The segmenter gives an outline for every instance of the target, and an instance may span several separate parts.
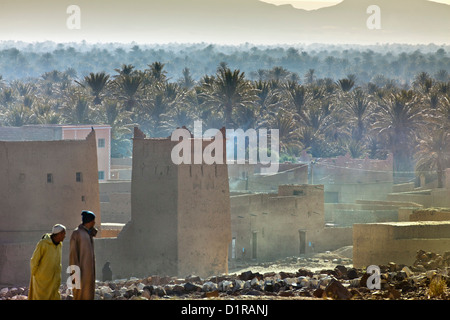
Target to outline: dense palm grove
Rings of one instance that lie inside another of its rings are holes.
[[[416,52],[382,55],[369,50],[349,53],[345,50],[324,55],[300,52],[294,48],[284,49],[281,59],[262,59],[260,65],[252,65],[252,58],[245,59],[247,50],[240,53],[241,63],[246,68],[232,67],[238,59],[216,53],[207,56],[204,50],[212,50],[211,46],[202,49],[203,59],[210,63],[215,60],[214,72],[201,72],[209,69],[204,65],[196,67],[178,58],[162,57],[142,65],[145,57],[136,46],[129,52],[138,60],[127,59],[133,63],[120,63],[111,70],[111,66],[89,72],[69,64],[71,55],[87,55],[72,48],[55,50],[51,53],[32,53],[15,49],[0,50],[0,70],[20,70],[24,72],[21,64],[35,72],[46,66],[38,77],[29,72],[19,77],[13,77],[14,71],[10,71],[6,77],[0,77],[0,126],[21,126],[30,124],[108,124],[113,128],[113,157],[130,156],[132,128],[137,125],[150,137],[167,137],[177,127],[186,126],[191,129],[195,120],[202,120],[204,128],[257,128],[279,129],[281,160],[293,160],[305,150],[316,158],[349,154],[355,158],[385,159],[389,152],[394,156],[394,174],[412,176],[423,173],[430,179],[437,178],[438,184],[442,188],[444,169],[450,165],[450,58],[443,48],[429,55]],[[112,55],[125,55],[125,51],[117,49],[112,53],[105,50],[90,51],[91,59],[113,60]],[[169,77],[167,68],[174,64],[184,66],[176,79]],[[260,49],[253,48],[253,53]]]

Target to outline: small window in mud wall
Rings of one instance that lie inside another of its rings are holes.
[[[52,173],[48,173],[47,176],[47,183],[53,183],[53,174]]]
[[[293,193],[293,195],[297,196],[304,195],[304,194],[303,190],[294,190]]]
[[[99,138],[98,141],[98,148],[105,148],[105,139],[103,138]]]
[[[76,172],[76,182],[81,182],[83,181],[82,172]]]

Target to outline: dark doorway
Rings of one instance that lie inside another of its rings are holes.
[[[253,232],[252,237],[252,259],[256,259],[257,257],[257,232]]]
[[[300,230],[299,231],[299,254],[301,254],[301,255],[306,253],[306,231]]]

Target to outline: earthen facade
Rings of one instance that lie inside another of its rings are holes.
[[[115,239],[98,239],[97,244],[101,249],[97,260],[99,268],[108,260],[116,275],[124,277],[131,276],[147,276],[151,274],[159,274],[185,276],[191,274],[203,276],[228,272],[228,246],[231,240],[231,228],[228,177],[226,161],[221,164],[174,164],[171,158],[171,151],[178,142],[168,139],[155,139],[147,138],[136,127],[133,142],[133,167],[131,189],[131,219]],[[211,142],[201,140],[202,150]]]
[[[67,236],[70,237],[71,231],[81,223],[81,210],[91,210],[97,214],[97,225],[101,226],[101,218],[99,202],[99,192],[96,141],[95,131],[91,131],[85,140],[26,141],[0,141],[0,209],[0,283],[21,283],[29,281],[29,262],[35,246],[44,233],[50,232],[53,225],[59,222],[67,227]]]

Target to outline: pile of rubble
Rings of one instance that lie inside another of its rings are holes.
[[[416,257],[416,260],[411,268],[414,271],[421,272],[425,272],[429,270],[437,269],[441,269],[445,268],[450,267],[450,252],[447,252],[442,255],[431,252],[426,252],[422,250],[418,250]]]
[[[379,266],[380,272],[380,289],[373,289],[368,280],[371,275],[362,269],[357,269],[340,264],[332,268],[313,271],[306,268],[301,268],[294,272],[286,271],[269,271],[264,273],[247,271],[236,274],[216,276],[205,279],[195,276],[190,276],[183,279],[165,276],[153,276],[142,279],[134,278],[101,282],[96,282],[96,300],[144,300],[167,299],[306,299],[366,300],[371,299],[403,299],[414,300],[437,299],[450,299],[450,294],[446,289],[450,282],[448,274],[450,262],[450,253],[442,255],[420,250],[417,254],[416,260],[412,266],[408,266],[391,263]],[[0,290],[0,300],[18,300],[27,298],[27,288],[4,288]],[[437,294],[430,291],[430,285],[435,279],[439,279],[443,285],[444,290]],[[65,286],[61,285],[62,300],[71,300],[72,296]]]

